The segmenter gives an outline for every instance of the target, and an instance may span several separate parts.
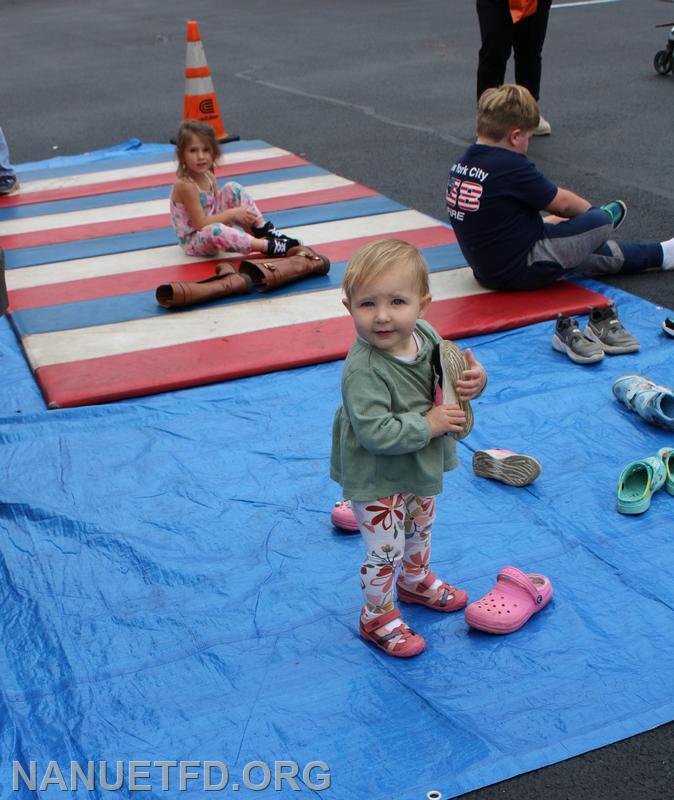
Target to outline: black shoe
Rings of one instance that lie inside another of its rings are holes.
[[[252,235],[256,238],[265,238],[269,236],[274,234],[274,224],[268,220],[264,225],[250,228]]]
[[[0,195],[7,195],[18,189],[19,187],[15,176],[8,175],[0,176]]]
[[[298,240],[282,235],[276,234],[266,235],[266,237],[268,244],[267,254],[271,256],[285,256],[290,248],[299,246],[300,242]]]

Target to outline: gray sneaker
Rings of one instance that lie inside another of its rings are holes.
[[[616,306],[612,303],[606,307],[591,307],[588,323],[583,334],[599,344],[606,353],[614,355],[630,353],[639,351],[640,345],[636,338],[625,329],[619,319]]]
[[[576,320],[560,313],[557,318],[555,332],[552,341],[552,345],[555,350],[565,353],[574,363],[585,364],[596,363],[604,358],[604,351],[602,346],[586,336],[580,329]]]

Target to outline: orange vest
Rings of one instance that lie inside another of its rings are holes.
[[[516,23],[524,18],[533,14],[537,11],[537,0],[509,0],[509,5],[511,17],[514,23]]]

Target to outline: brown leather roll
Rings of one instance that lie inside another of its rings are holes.
[[[156,290],[156,298],[158,303],[165,308],[178,308],[196,305],[223,297],[248,293],[252,291],[253,283],[248,275],[239,273],[229,263],[218,265],[218,274],[210,278],[196,282],[176,282],[159,286]]]
[[[301,245],[290,249],[285,257],[273,259],[261,259],[253,261],[243,260],[239,268],[240,273],[249,277],[255,290],[259,292],[267,292],[312,275],[326,275],[330,268],[330,260],[325,256],[317,253],[309,247]]]

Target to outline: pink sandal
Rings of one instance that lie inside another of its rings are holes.
[[[350,500],[345,500],[336,503],[331,513],[331,520],[333,525],[340,529],[351,532],[359,532],[359,527],[354,514]]]
[[[444,582],[437,588],[433,590],[429,589],[437,578],[435,572],[429,572],[426,577],[416,584],[415,591],[405,588],[399,577],[397,581],[398,600],[409,603],[417,603],[442,612],[450,612],[459,610],[465,607],[468,599],[466,592]]]
[[[526,623],[532,615],[547,605],[553,594],[552,585],[546,576],[539,574],[526,574],[514,567],[508,565],[498,573],[496,586],[480,599],[470,604],[465,613],[466,622],[474,628],[493,634],[506,634],[516,631]]]
[[[400,613],[398,609],[393,609],[367,621],[360,617],[359,631],[362,638],[371,642],[388,655],[405,658],[418,655],[425,650],[425,640],[408,627],[400,618]],[[399,620],[399,625],[389,632],[382,635],[377,634],[376,630],[395,619]]]

